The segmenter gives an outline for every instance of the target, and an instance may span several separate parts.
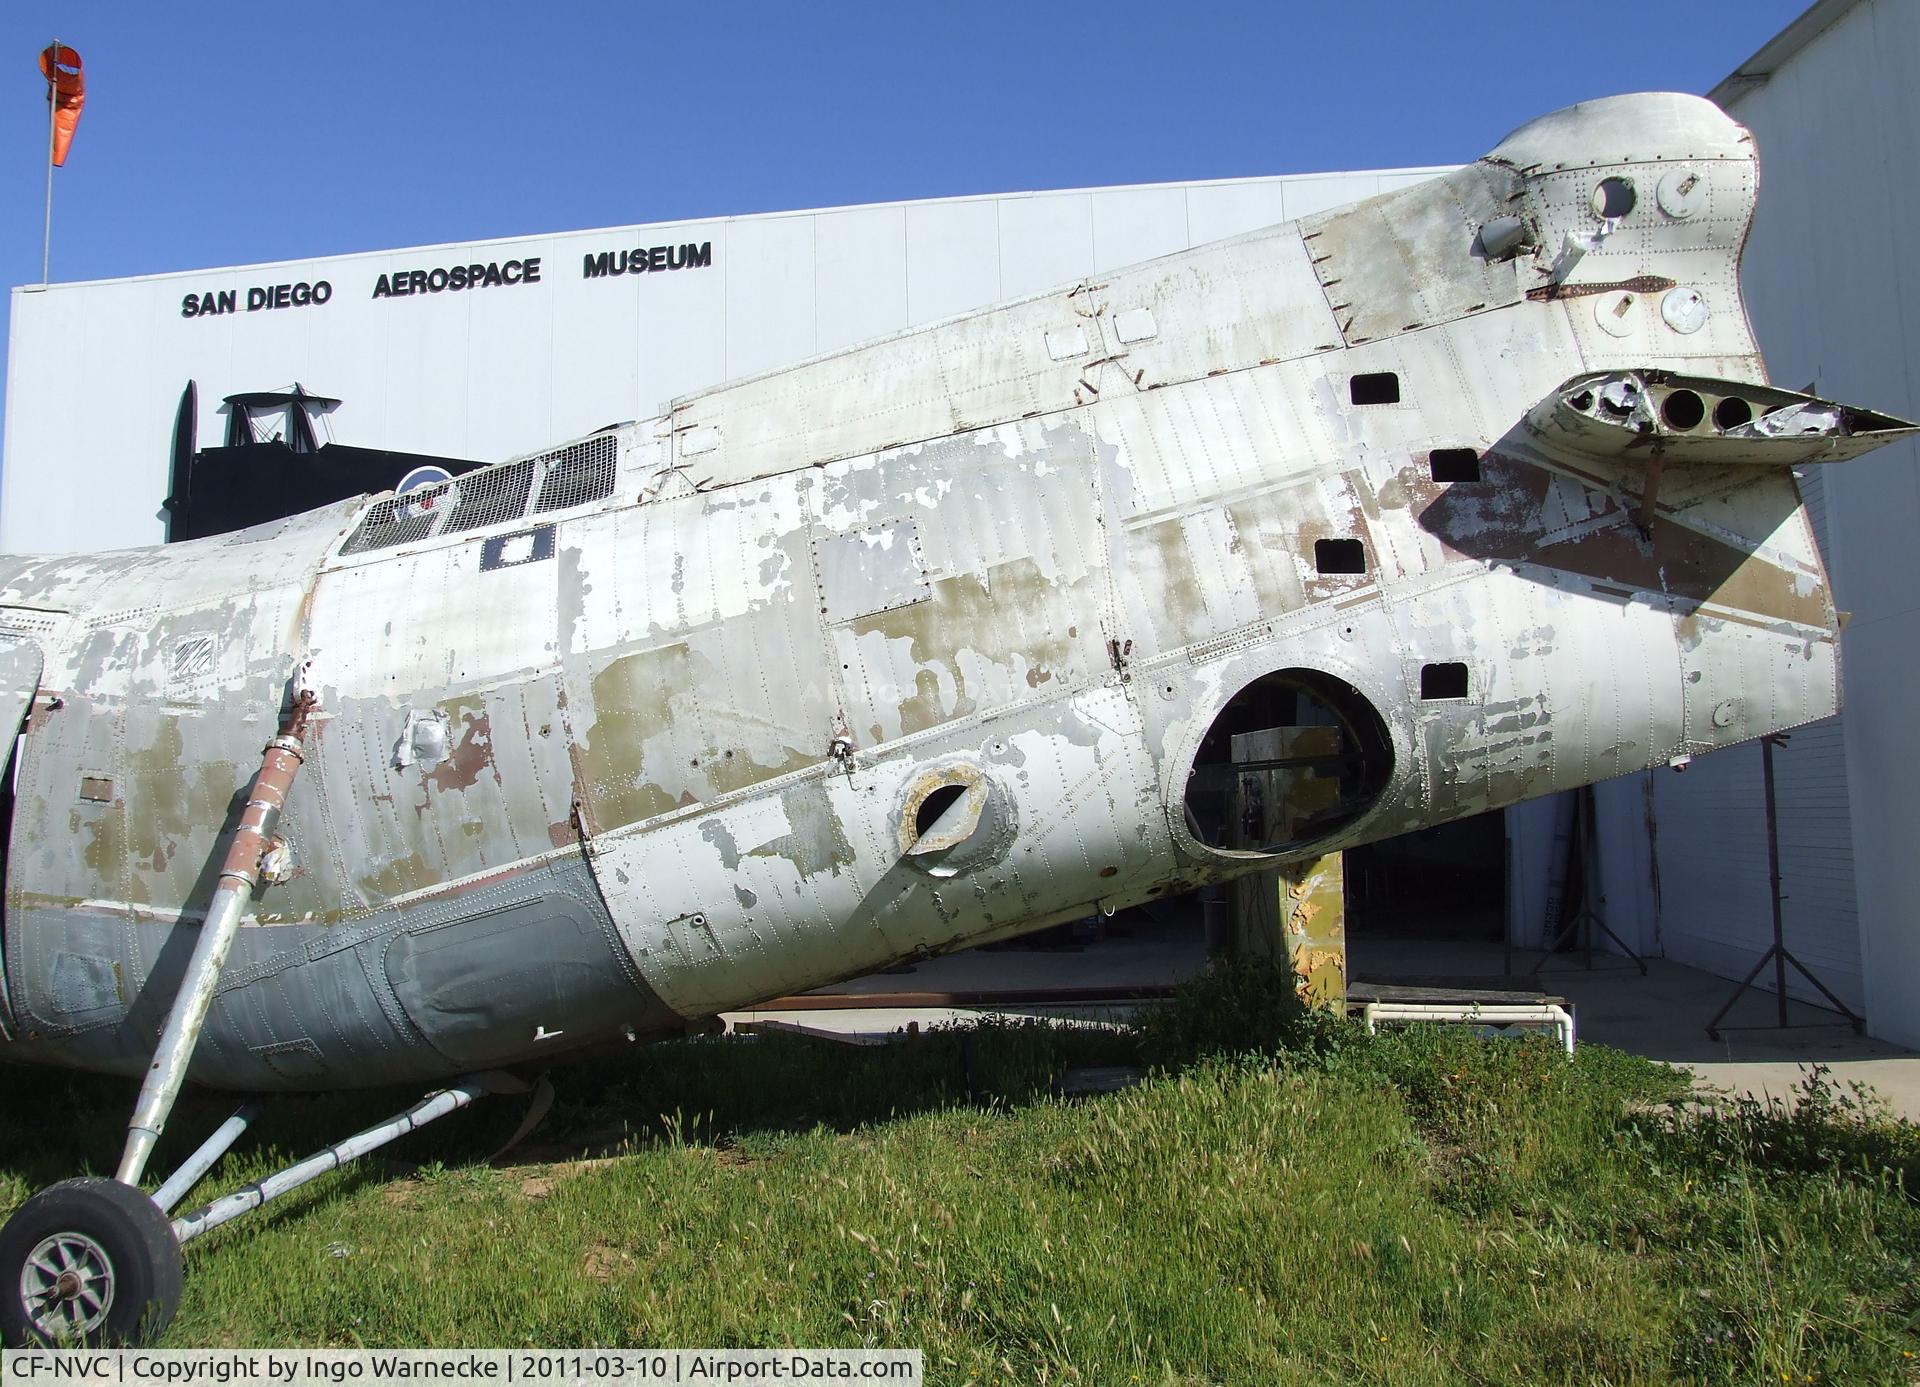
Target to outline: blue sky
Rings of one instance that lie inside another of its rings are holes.
[[[986,192],[1458,162],[1477,156],[1524,119],[1587,97],[1648,88],[1705,92],[1802,10],[1804,0],[1538,0],[1531,5],[1359,0],[1337,5],[1140,3],[640,4],[176,4],[9,0],[0,9],[0,262],[8,286],[39,281],[48,118],[35,55],[55,36],[81,52],[89,97],[68,165],[55,172],[53,279],[85,279],[696,216]]]

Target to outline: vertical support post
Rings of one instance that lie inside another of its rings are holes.
[[[134,1110],[116,1180],[137,1186],[182,1086],[239,922],[257,887],[287,793],[304,758],[302,738],[317,699],[310,690],[297,693],[277,735],[264,749],[262,764],[249,789],[246,804],[229,845],[214,894]]]
[[[1596,920],[1601,918],[1598,910],[1601,900],[1595,857],[1596,832],[1594,822],[1596,807],[1592,785],[1582,785],[1576,793],[1578,857],[1582,912]],[[1584,930],[1585,966],[1588,971],[1593,970],[1595,949],[1593,929]]]
[[[1285,962],[1295,974],[1300,999],[1309,1006],[1335,1010],[1344,1008],[1346,997],[1345,894],[1343,853],[1331,853],[1242,877],[1233,882],[1234,926],[1233,953],[1238,958]]]
[[[1309,1006],[1343,1010],[1346,998],[1345,891],[1343,854],[1331,853],[1239,878],[1229,886],[1234,954],[1286,963],[1295,974],[1299,997]],[[1266,850],[1298,839],[1298,819],[1328,806],[1338,787],[1318,772],[1316,762],[1340,754],[1341,730],[1327,725],[1280,726],[1232,736],[1231,757],[1237,768],[1231,806],[1230,845],[1241,849]]]
[[[1336,852],[1290,864],[1278,873],[1284,896],[1285,939],[1289,962],[1297,978],[1301,998],[1309,1006],[1344,1014],[1347,992],[1344,855]]]
[[[1764,802],[1769,854],[1773,941],[1705,1028],[1709,1038],[1720,1040],[1721,1022],[1769,963],[1774,963],[1777,1026],[1788,1028],[1788,1001],[1786,991],[1786,967],[1790,962],[1825,999],[1832,1009],[1853,1026],[1854,1032],[1864,1034],[1864,1019],[1847,1007],[1809,968],[1786,949],[1784,943],[1780,860],[1772,752],[1790,738],[1788,733],[1772,733],[1762,738]]]

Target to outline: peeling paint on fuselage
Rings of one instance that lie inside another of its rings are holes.
[[[532,941],[549,918],[567,931],[583,1040],[695,1018],[873,968],[1277,865],[1273,854],[1217,851],[1189,834],[1185,785],[1203,737],[1236,692],[1282,670],[1339,681],[1386,729],[1379,791],[1367,811],[1294,855],[1316,855],[1824,716],[1837,702],[1834,609],[1787,466],[1668,464],[1656,499],[1644,456],[1588,457],[1535,427],[1529,410],[1582,373],[1661,367],[1756,382],[1764,370],[1738,304],[1738,235],[1753,198],[1753,152],[1738,126],[1694,98],[1598,102],[1520,130],[1488,161],[1456,175],[711,391],[618,434],[617,482],[607,499],[540,516],[552,544],[488,569],[483,529],[343,554],[365,503],[348,503],[259,532],[113,556],[0,560],[0,627],[44,650],[43,693],[30,721],[7,877],[5,987],[16,1054],[131,1070],[204,894],[231,808],[276,720],[295,660],[311,656],[322,709],[282,824],[297,869],[262,895],[194,1071],[204,1082],[357,1084],[452,1070],[468,1035],[435,1032],[463,954],[504,969],[501,919]],[[1591,231],[1584,188],[1618,168],[1642,180],[1678,162],[1714,183],[1714,228],[1664,216],[1652,196],[1572,274],[1595,284],[1660,272],[1726,305],[1686,336],[1648,310],[1622,337],[1596,323],[1591,296],[1535,296],[1567,234]],[[990,788],[978,845],[914,857],[903,828],[949,763]],[[75,1010],[52,984],[56,959],[109,958],[127,977],[127,1001]],[[1486,264],[1463,218],[1498,193],[1528,218],[1535,242]],[[826,599],[821,549],[857,534],[886,541],[887,562],[847,567],[848,609]],[[408,754],[411,716],[445,714],[447,754],[429,765]],[[1465,666],[1465,697],[1422,698],[1423,664]],[[1436,481],[1435,449],[1472,450],[1478,480]],[[284,1074],[287,1046],[318,1045],[322,1073]],[[1053,361],[1046,333],[1081,329],[1085,357]],[[1354,377],[1391,374],[1396,399],[1361,404]],[[1113,319],[1150,308],[1151,334],[1121,343]],[[280,983],[328,968],[325,996]],[[1647,132],[1676,129],[1685,147],[1661,154]],[[78,799],[83,779],[114,785],[107,802]]]

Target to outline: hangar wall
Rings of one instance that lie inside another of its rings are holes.
[[[1374,195],[1443,170],[1411,169],[970,197],[591,230],[13,291],[0,514],[0,550],[53,552],[159,543],[174,415],[186,380],[198,381],[200,443],[220,440],[223,396],[299,383],[343,402],[326,421],[340,443],[496,461],[618,421],[650,417],[670,398],[1012,297]]]
[[[1911,82],[1911,60],[1920,50],[1920,8],[1905,0],[1820,0],[1709,95],[1754,132],[1761,156],[1762,195],[1742,267],[1749,314],[1775,381],[1909,417],[1920,409],[1920,272],[1902,237],[1920,218],[1920,193],[1909,173],[1920,161],[1920,97]],[[1841,642],[1846,704],[1842,716],[1799,730],[1776,756],[1786,943],[1850,1004],[1863,1008],[1872,1035],[1920,1047],[1920,858],[1913,847],[1920,750],[1912,735],[1912,692],[1920,681],[1920,447],[1910,441],[1844,465],[1809,468],[1803,484],[1841,607],[1853,613]],[[1684,775],[1654,773],[1664,951],[1673,958],[1738,978],[1771,941],[1758,748],[1738,747],[1701,759]],[[1814,995],[1796,978],[1789,994]]]

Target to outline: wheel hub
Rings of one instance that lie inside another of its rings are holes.
[[[43,1239],[27,1257],[20,1276],[20,1293],[38,1329],[51,1340],[78,1339],[98,1328],[105,1320],[113,1302],[114,1276],[111,1260],[98,1242],[78,1232],[60,1232]]]

